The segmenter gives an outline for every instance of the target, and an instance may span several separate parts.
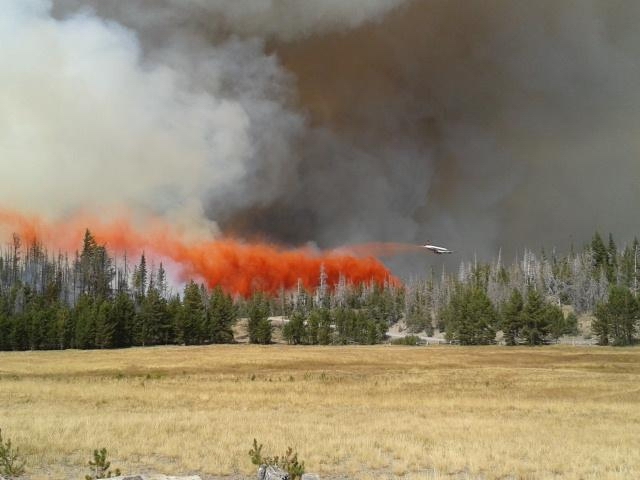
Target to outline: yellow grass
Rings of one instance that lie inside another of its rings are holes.
[[[265,444],[264,452],[276,454],[293,445],[310,470],[324,477],[366,479],[401,478],[626,479],[640,478],[640,350],[560,347],[533,348],[479,347],[266,347],[230,346],[149,348],[106,351],[0,353],[0,428],[25,454],[30,478],[82,478],[93,448],[107,447],[112,463],[127,472],[198,473],[205,478],[216,475],[255,478],[247,452],[254,437]]]

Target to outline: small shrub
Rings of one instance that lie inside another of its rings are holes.
[[[264,465],[268,465],[278,467],[288,472],[292,480],[300,479],[305,470],[304,462],[299,462],[297,452],[294,452],[292,448],[288,447],[284,455],[271,457],[263,456],[262,451],[263,445],[256,442],[258,441],[254,438],[252,447],[249,452],[252,463],[257,466]]]
[[[23,475],[25,471],[24,467],[25,465],[24,461],[20,459],[18,449],[13,449],[10,438],[4,441],[2,435],[2,431],[0,428],[0,474],[9,477],[17,477]]]
[[[111,463],[106,460],[107,454],[106,448],[102,448],[101,450],[94,450],[93,455],[93,460],[88,462],[88,466],[92,469],[92,474],[85,476],[85,480],[93,480],[97,479],[110,478],[112,474],[111,470],[109,470]],[[116,477],[121,475],[120,469],[115,469],[114,474]]]
[[[252,464],[259,466],[264,463],[262,455],[262,450],[263,446],[262,444],[258,445],[256,440],[254,437],[253,443],[253,447],[249,450],[249,454],[251,458]]]
[[[418,336],[412,335],[407,335],[407,336],[394,339],[393,339],[391,343],[395,345],[403,345],[416,346],[422,344],[422,340]]]

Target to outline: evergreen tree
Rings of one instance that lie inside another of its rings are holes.
[[[472,285],[472,286],[460,286],[454,294],[444,314],[446,325],[446,335],[448,339],[457,341],[463,345],[490,344],[495,342],[497,314],[490,300],[483,289]]]
[[[112,307],[111,303],[107,301],[101,301],[95,310],[96,311],[95,326],[95,346],[102,349],[107,348],[112,348],[114,345],[114,336],[116,327],[112,313],[111,314]]]
[[[171,326],[169,343],[177,343],[179,344],[184,343],[184,334],[183,321],[184,317],[183,312],[183,306],[179,294],[177,294],[172,296],[169,300],[167,308]]]
[[[201,343],[203,326],[205,322],[205,314],[204,305],[200,288],[195,282],[191,281],[185,288],[182,312],[181,327],[181,337],[186,345]]]
[[[593,272],[593,276],[597,278],[602,270],[606,270],[608,262],[609,253],[599,233],[596,231],[592,240],[591,244]]]
[[[547,304],[545,308],[545,315],[549,324],[549,331],[552,338],[557,339],[563,335],[569,333],[569,330],[567,326],[567,322],[565,318],[561,308],[559,306],[552,304]]]
[[[12,350],[23,351],[28,350],[30,343],[28,333],[28,317],[23,313],[15,313],[11,319],[11,328],[9,340]]]
[[[135,306],[129,295],[125,292],[121,291],[116,296],[113,302],[113,305],[110,311],[110,323],[113,325],[112,346],[120,348],[133,345],[132,335],[134,327],[135,315]]]
[[[613,236],[610,232],[609,235],[607,253],[607,259],[606,270],[607,278],[610,283],[615,283],[617,280],[618,267],[617,258],[618,253],[616,245],[613,238]]]
[[[353,322],[353,318],[354,314],[353,310],[343,307],[339,307],[334,313],[336,332],[336,343],[344,345],[347,344],[350,338],[351,325]]]
[[[209,340],[213,343],[233,343],[233,332],[232,328],[236,320],[237,316],[236,308],[230,295],[226,294],[219,285],[212,292],[209,300],[208,321],[208,332]]]
[[[155,345],[168,343],[172,337],[171,333],[172,327],[166,301],[154,286],[150,286],[142,300],[139,310],[135,316],[134,339],[134,343],[138,345]]]
[[[524,326],[523,321],[523,316],[524,304],[522,296],[519,290],[514,288],[509,299],[504,305],[502,311],[502,323],[501,325],[505,342],[508,346],[513,346],[518,344],[521,333]]]
[[[146,263],[146,258],[144,253],[142,253],[139,265],[134,268],[133,281],[133,290],[137,305],[141,305],[144,298],[146,294],[147,287],[148,275]]]
[[[10,317],[0,308],[0,350],[4,351],[11,350],[10,336],[12,328]]]
[[[631,293],[628,288],[615,286],[610,289],[608,302],[599,305],[596,311],[596,320],[593,325],[594,330],[599,339],[600,345],[606,345],[610,343],[617,345],[630,345],[634,343],[640,314],[638,303],[636,299]]]
[[[325,308],[321,308],[319,311],[318,334],[318,343],[321,345],[327,345],[331,344],[333,339],[332,336],[333,333],[332,328],[332,321],[329,309]]]
[[[531,287],[527,293],[526,303],[523,312],[523,324],[522,335],[526,344],[531,345],[538,345],[546,343],[551,327],[549,316],[549,311],[539,292]]]
[[[609,344],[610,327],[610,323],[608,305],[604,302],[598,304],[595,311],[595,319],[592,323],[592,330],[598,339],[598,345],[605,346]]]
[[[307,320],[307,343],[313,345],[317,345],[319,342],[319,330],[321,318],[318,310],[314,309],[309,313]]]
[[[268,318],[270,312],[268,299],[260,292],[255,292],[247,304],[248,322],[249,343],[267,344],[271,343],[272,335],[272,325]]]
[[[578,335],[579,332],[578,327],[578,318],[574,312],[570,312],[565,319],[565,330],[563,333],[567,335]]]
[[[82,294],[79,299],[74,310],[75,337],[73,343],[73,348],[84,349],[94,348],[95,345],[96,331],[95,325],[96,313],[93,300],[88,294]]]
[[[291,315],[289,321],[285,325],[283,329],[283,338],[290,344],[298,345],[296,344],[306,343],[307,336],[304,317],[302,313],[298,311],[294,311]]]
[[[111,294],[111,283],[115,274],[112,264],[112,260],[108,255],[105,247],[97,245],[96,240],[87,228],[85,234],[82,253],[79,258],[79,265],[81,281],[81,292],[88,295],[93,298],[109,298]]]

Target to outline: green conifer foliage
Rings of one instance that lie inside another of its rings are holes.
[[[614,286],[610,288],[608,302],[599,304],[596,310],[596,320],[593,325],[594,332],[598,337],[600,345],[606,345],[610,343],[614,345],[630,345],[635,344],[640,315],[640,311],[637,299],[631,293],[628,288],[620,286]]]
[[[217,286],[212,292],[209,299],[208,319],[207,324],[209,341],[213,343],[233,343],[233,332],[232,328],[236,321],[237,317],[237,310],[234,304],[232,297],[224,292],[220,286]]]
[[[285,325],[283,329],[283,336],[288,343],[294,345],[306,343],[307,339],[307,336],[305,324],[305,319],[302,313],[298,311],[294,311],[291,315],[289,321]]]
[[[541,295],[537,290],[530,288],[527,293],[526,302],[523,312],[523,324],[522,335],[526,344],[531,345],[540,345],[547,342],[551,327],[551,322],[549,316],[549,311]]]
[[[262,292],[256,292],[249,300],[247,304],[248,322],[249,343],[267,344],[271,343],[272,337],[272,325],[268,318],[270,313],[269,300]]]
[[[496,330],[498,315],[484,289],[476,286],[459,286],[453,295],[450,302],[443,315],[446,325],[446,333],[447,339],[458,342],[463,345],[473,345],[490,344],[495,342]]]
[[[519,290],[514,288],[509,299],[504,305],[502,309],[502,322],[501,326],[504,338],[506,344],[510,346],[518,345],[524,324],[523,323],[523,316],[524,304],[522,296]]]
[[[205,310],[200,287],[195,282],[191,281],[185,288],[182,312],[181,329],[181,336],[185,344],[187,345],[200,343],[202,337],[205,320]]]

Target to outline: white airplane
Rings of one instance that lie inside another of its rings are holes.
[[[437,254],[450,254],[454,252],[450,250],[444,247],[443,247],[432,245],[426,244],[428,245],[423,245],[422,247],[427,249]]]

